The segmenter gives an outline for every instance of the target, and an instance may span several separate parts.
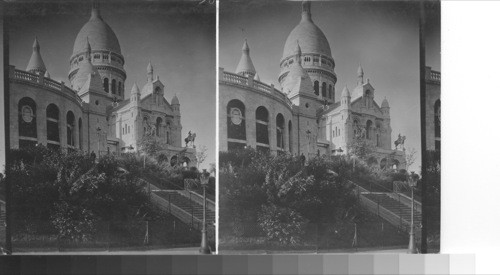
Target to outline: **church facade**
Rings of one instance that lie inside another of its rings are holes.
[[[166,99],[167,89],[155,73],[151,62],[145,70],[145,75],[137,78],[145,77],[147,81],[141,88],[134,83],[130,92],[130,97],[126,99],[124,89],[127,78],[124,59],[117,36],[101,16],[98,3],[93,3],[89,21],[82,27],[75,40],[73,51],[69,61],[68,83],[53,80],[43,61],[39,41],[35,38],[31,58],[25,71],[10,65],[9,70],[10,98],[10,143],[12,148],[43,144],[50,148],[70,150],[82,150],[89,153],[108,154],[137,151],[143,138],[148,137],[159,140],[163,147],[161,153],[168,158],[172,166],[179,165],[196,166],[196,150],[192,142],[188,145],[183,143],[181,133],[182,128],[180,102],[176,95],[171,96],[170,102]]]
[[[250,48],[246,39],[243,45],[241,58],[235,72],[228,72],[220,67],[219,74],[219,150],[226,151],[249,146],[256,149],[273,153],[287,152],[296,155],[304,155],[307,159],[319,155],[346,154],[353,143],[360,140],[372,148],[372,152],[368,160],[368,164],[401,169],[406,169],[404,146],[393,147],[389,101],[385,97],[379,105],[376,99],[376,90],[365,77],[362,66],[357,67],[357,82],[353,88],[343,87],[340,93],[336,90],[337,76],[335,72],[335,64],[328,40],[319,27],[314,24],[311,14],[311,3],[305,0],[302,4],[302,17],[300,22],[290,33],[285,43],[280,65],[279,81],[281,89],[261,82],[250,56]],[[404,137],[399,137],[398,143],[404,142]]]

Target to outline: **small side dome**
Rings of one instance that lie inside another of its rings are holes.
[[[350,97],[351,95],[350,96],[350,91],[348,90],[347,85],[346,85],[343,90],[342,93],[342,95],[340,96],[345,97]]]
[[[364,72],[360,63],[357,71],[357,75],[362,77],[363,75],[364,77]]]
[[[26,71],[33,73],[40,74],[44,74],[46,70],[46,68],[40,53],[40,46],[38,41],[36,37],[33,44],[33,51],[31,57],[27,66]]]
[[[387,99],[385,97],[384,100],[382,102],[381,107],[384,108],[389,108],[389,104]]]
[[[254,76],[256,73],[256,71],[252,61],[250,57],[250,50],[246,39],[245,38],[244,44],[242,48],[242,55],[237,67],[236,72],[238,74],[246,76],[251,75],[249,76]]]
[[[153,67],[151,63],[152,62],[149,62],[147,68],[147,73],[153,73]]]
[[[136,83],[134,83],[131,89],[131,94],[140,94],[140,91]]]
[[[257,72],[254,77],[254,80],[260,81],[260,78]]]
[[[176,94],[175,94],[173,98],[172,97],[171,105],[180,105],[179,100]]]

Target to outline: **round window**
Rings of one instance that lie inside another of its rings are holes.
[[[242,121],[242,113],[240,109],[236,108],[232,108],[231,111],[231,122],[236,125],[240,125]]]
[[[22,117],[23,119],[26,123],[30,123],[33,119],[34,115],[33,116],[33,111],[31,107],[27,105],[26,105],[22,107]]]

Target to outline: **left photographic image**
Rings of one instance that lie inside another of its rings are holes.
[[[216,7],[214,3],[190,1],[24,1],[5,4],[4,29],[8,51],[4,68],[6,77],[8,141],[6,170],[8,175],[1,185],[3,234],[0,245],[4,254],[77,252],[104,254],[150,253],[161,254],[215,254],[215,218],[216,40]]]

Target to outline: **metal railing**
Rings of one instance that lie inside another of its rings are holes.
[[[349,182],[354,185],[354,192],[355,192],[359,202],[368,210],[372,213],[382,218],[397,227],[406,232],[409,232],[411,225],[411,220],[405,216],[411,215],[411,200],[409,202],[410,205],[407,205],[408,201],[407,197],[397,193],[372,192],[353,182]],[[414,225],[415,223],[417,230],[419,227],[418,225],[421,221],[421,204],[420,206],[415,207]],[[391,207],[387,204],[393,204],[396,208]],[[380,200],[385,197],[384,201]],[[372,195],[376,197],[372,199]]]

